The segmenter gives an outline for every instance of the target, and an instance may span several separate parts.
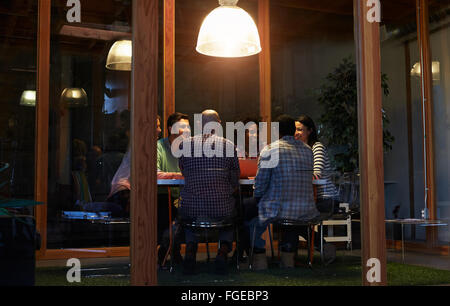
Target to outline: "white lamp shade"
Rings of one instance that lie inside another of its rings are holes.
[[[199,33],[196,49],[199,53],[210,56],[221,57],[241,57],[253,55],[259,53],[261,50],[260,40],[257,27],[251,16],[244,10],[234,5],[233,6],[223,5],[213,10],[204,20],[201,26]]]
[[[20,101],[20,105],[22,106],[35,107],[36,105],[36,91],[32,90],[27,90],[23,92]]]
[[[88,104],[88,100],[87,95],[84,89],[82,88],[65,88],[61,95],[61,102],[66,106],[70,108],[82,107],[86,107]]]
[[[111,48],[108,54],[106,68],[112,70],[127,71],[131,71],[132,63],[132,40],[121,40],[115,42]]]
[[[438,61],[433,61],[432,64],[432,77],[434,81],[436,81],[440,80],[440,62]],[[417,63],[415,63],[411,71],[411,76],[420,77],[421,75],[421,66],[419,62]]]

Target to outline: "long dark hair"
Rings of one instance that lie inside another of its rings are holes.
[[[301,115],[297,120],[298,121],[303,125],[308,128],[311,132],[308,138],[308,145],[312,148],[317,141],[318,143],[318,135],[316,126],[314,122],[309,116],[305,115]]]

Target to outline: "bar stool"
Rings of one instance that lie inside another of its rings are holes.
[[[239,238],[239,230],[238,225],[234,217],[232,217],[222,220],[212,220],[207,218],[201,219],[203,218],[191,219],[184,219],[180,218],[180,225],[184,228],[188,227],[189,228],[196,232],[199,231],[204,231],[205,235],[207,254],[207,262],[210,263],[210,257],[208,235],[208,231],[219,230],[229,228],[234,228],[235,233],[236,237],[236,251],[238,254]],[[239,271],[239,256],[236,256],[236,266]],[[218,248],[220,249],[220,240]]]

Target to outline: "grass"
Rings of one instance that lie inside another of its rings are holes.
[[[321,267],[317,257],[315,266],[311,269],[305,266],[287,270],[272,266],[268,270],[259,272],[251,271],[244,271],[238,272],[235,267],[230,268],[230,273],[224,277],[213,274],[214,263],[198,262],[198,274],[191,276],[182,275],[181,267],[177,267],[174,273],[166,271],[159,271],[158,276],[159,285],[178,286],[360,286],[362,277],[360,257],[340,256],[336,262],[326,267]],[[36,286],[129,286],[129,267],[122,265],[113,267],[105,267],[97,266],[82,270],[82,281],[78,284],[69,284],[66,280],[67,268],[37,268],[36,273]],[[388,282],[389,286],[406,286],[450,284],[450,271],[440,270],[428,268],[395,263],[387,263]],[[305,263],[306,259],[302,257],[299,261]]]

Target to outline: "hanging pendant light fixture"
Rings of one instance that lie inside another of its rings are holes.
[[[34,90],[27,90],[23,92],[21,96],[20,103],[21,106],[34,107],[36,106],[36,91]]]
[[[438,61],[433,61],[432,64],[432,77],[433,81],[439,81],[440,79],[440,62]],[[422,76],[421,75],[421,64],[418,62],[414,64],[412,69],[411,72],[411,76],[418,77]]]
[[[88,104],[88,98],[86,93],[84,89],[82,88],[65,88],[61,95],[61,103],[67,107],[69,108],[86,107]]]
[[[241,57],[253,55],[259,53],[261,50],[260,40],[257,27],[251,16],[244,10],[236,5],[239,0],[219,0],[220,7],[218,7],[209,13],[202,23],[199,33],[196,49],[199,53],[210,56],[221,57]]]
[[[110,50],[108,54],[106,68],[110,70],[127,71],[131,71],[132,61],[132,40],[119,40],[114,43]]]

